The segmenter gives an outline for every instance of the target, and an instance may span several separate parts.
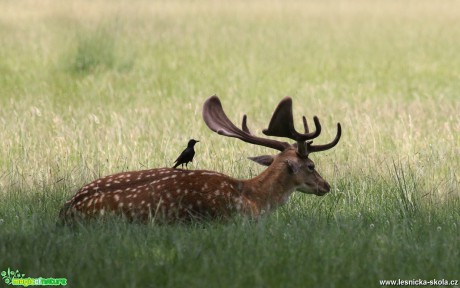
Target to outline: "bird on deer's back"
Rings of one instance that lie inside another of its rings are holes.
[[[174,162],[175,164],[173,167],[173,168],[177,168],[180,164],[182,168],[184,163],[185,164],[187,168],[188,163],[193,161],[193,160],[195,153],[194,147],[196,143],[200,142],[199,141],[192,139],[190,140],[189,141],[187,147]]]

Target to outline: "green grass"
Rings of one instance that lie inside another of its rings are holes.
[[[459,279],[460,172],[460,57],[459,3],[455,1],[290,1],[286,2],[158,1],[74,1],[67,2],[3,1],[0,8],[0,272],[10,267],[32,277],[66,277],[72,287],[376,287],[379,279]],[[293,96],[296,124],[300,127],[301,115],[321,117],[324,131],[317,143],[329,141],[335,133],[335,123],[341,121],[345,135],[334,150],[312,155],[322,176],[332,184],[332,192],[322,198],[296,193],[289,203],[256,223],[237,218],[225,223],[198,223],[188,226],[139,225],[112,219],[74,228],[56,226],[57,214],[64,202],[84,184],[100,176],[122,171],[169,166],[190,138],[200,139],[193,168],[216,170],[238,178],[250,178],[263,170],[245,157],[274,152],[211,133],[201,118],[201,105],[209,95],[219,95],[230,118],[238,124],[247,112],[249,127],[260,135],[278,101],[285,95]]]

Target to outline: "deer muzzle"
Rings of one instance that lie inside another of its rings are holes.
[[[318,183],[317,190],[316,188],[316,193],[313,194],[316,194],[318,196],[322,196],[330,192],[330,187],[329,183],[323,180],[322,182]]]

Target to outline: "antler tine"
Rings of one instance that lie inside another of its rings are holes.
[[[246,115],[243,117],[242,130],[236,127],[228,118],[223,110],[222,105],[218,97],[215,94],[206,100],[203,107],[203,118],[207,126],[213,131],[221,135],[237,138],[243,141],[253,144],[267,147],[282,151],[291,146],[289,143],[277,141],[275,140],[257,137],[250,134],[249,130],[246,124]]]
[[[243,131],[249,134],[252,134],[248,128],[247,125],[247,115],[245,115],[247,114],[243,115],[242,126]]]
[[[319,136],[321,132],[322,128],[318,117],[316,116],[313,117],[313,118],[315,126],[315,131],[310,133],[307,133],[303,135],[305,139],[306,140],[304,141],[313,139]],[[305,122],[306,124],[306,119]]]
[[[302,119],[304,128],[304,132],[305,134],[309,133],[309,129],[307,121],[305,116],[302,116]]]
[[[302,117],[304,128],[305,134],[309,133],[309,129],[306,118],[307,117],[303,116]]]
[[[341,124],[339,123],[337,123],[337,133],[335,139],[331,142],[327,144],[321,145],[312,145],[312,142],[308,142],[307,145],[307,153],[310,153],[324,151],[333,148],[339,141],[341,137]]]

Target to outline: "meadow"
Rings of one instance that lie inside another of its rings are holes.
[[[431,1],[340,1],[138,1],[29,0],[0,2],[0,272],[11,268],[33,278],[67,278],[68,287],[377,287],[382,279],[460,279],[460,2],[451,0]],[[229,117],[238,124],[246,113],[249,127],[260,136],[279,100],[287,94],[293,98],[296,124],[300,127],[302,115],[320,117],[324,132],[314,143],[329,142],[335,134],[336,121],[343,125],[342,139],[334,149],[312,155],[320,174],[333,186],[330,193],[323,197],[296,193],[286,205],[257,222],[237,217],[226,223],[211,222],[175,225],[137,224],[114,218],[72,228],[55,226],[59,209],[81,186],[101,176],[124,171],[170,166],[190,138],[200,139],[192,169],[216,170],[238,178],[251,178],[265,169],[245,158],[276,152],[215,134],[206,127],[201,116],[201,107],[206,98],[217,93]]]

